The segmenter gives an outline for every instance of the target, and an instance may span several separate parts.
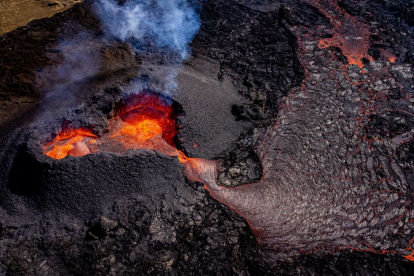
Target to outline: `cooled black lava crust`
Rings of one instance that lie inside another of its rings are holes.
[[[61,160],[53,160],[42,154],[41,143],[58,131],[64,121],[76,127],[93,125],[97,131],[104,131],[114,106],[124,94],[135,92],[144,82],[147,88],[156,90],[163,77],[162,72],[176,66],[176,55],[155,49],[150,42],[127,42],[120,42],[110,37],[91,11],[92,0],[87,1],[49,19],[38,20],[0,37],[0,252],[0,275],[11,275],[299,275],[408,275],[414,269],[413,263],[393,254],[377,254],[347,250],[331,252],[299,253],[277,260],[259,248],[246,222],[227,207],[210,197],[200,184],[187,184],[181,164],[174,158],[144,150],[118,154],[105,153]],[[275,123],[281,106],[292,89],[298,89],[305,78],[303,65],[299,61],[297,34],[291,28],[312,30],[315,26],[330,26],[330,21],[315,8],[300,1],[288,0],[274,1],[224,0],[197,2],[203,26],[192,44],[192,55],[178,73],[179,94],[173,96],[182,106],[183,112],[178,119],[181,126],[176,145],[190,156],[224,160],[225,171],[219,176],[219,183],[232,186],[255,181],[262,177],[262,168],[254,146],[267,127]],[[373,22],[370,53],[375,59],[379,58],[380,49],[391,49],[410,71],[414,62],[413,27],[413,6],[407,1],[384,1],[339,1],[340,6],[347,12],[367,22]],[[372,116],[366,129],[370,137],[380,138],[412,131],[414,123],[409,115],[402,121],[400,115],[390,112],[383,116]],[[57,67],[74,48],[100,61],[100,65],[93,73],[75,81],[57,73]],[[414,189],[413,141],[398,148],[394,157],[403,168],[402,173],[408,183],[408,193]],[[397,88],[390,94],[396,101],[413,94],[412,83],[406,81],[403,95]],[[346,61],[339,49],[330,49],[337,52],[335,63]],[[329,62],[330,56],[317,55],[323,62]],[[296,129],[295,135],[311,136]],[[324,68],[315,64],[315,73]],[[74,46],[67,48],[58,46],[66,43]],[[338,99],[331,106],[342,106]],[[323,115],[328,117],[329,109]]]

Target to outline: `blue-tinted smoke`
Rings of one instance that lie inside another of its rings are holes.
[[[177,51],[184,60],[189,56],[189,44],[200,27],[200,19],[194,7],[186,0],[126,0],[124,4],[119,4],[119,0],[98,0],[96,10],[98,15],[113,35],[122,40],[127,40],[132,39],[141,40],[145,37],[152,38],[158,47],[166,47],[173,51]]]

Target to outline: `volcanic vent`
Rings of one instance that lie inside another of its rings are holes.
[[[0,242],[5,245],[0,250],[0,270],[40,275],[49,269],[51,274],[121,274],[236,275],[296,274],[300,271],[307,275],[382,274],[385,270],[407,275],[414,261],[413,172],[413,45],[410,19],[404,11],[399,18],[395,11],[402,7],[387,1],[328,1],[306,0],[258,1],[202,1],[202,27],[193,44],[193,55],[176,75],[180,92],[173,100],[152,91],[165,91],[156,83],[166,81],[158,75],[160,67],[169,71],[176,66],[175,54],[145,42],[119,36],[108,40],[108,26],[101,27],[89,11],[92,0],[77,6],[54,24],[73,28],[60,27],[57,32],[72,36],[88,27],[94,39],[72,43],[96,53],[103,65],[86,78],[68,81],[54,89],[44,78],[62,59],[59,47],[49,45],[36,51],[43,59],[45,50],[53,66],[38,74],[41,83],[50,85],[47,97],[73,95],[74,101],[31,124],[16,129],[1,141],[0,200]],[[20,31],[0,41],[2,62],[9,60],[16,43],[27,35],[36,41],[39,29],[43,33],[46,25],[43,21]],[[16,89],[20,80],[30,86],[30,76],[0,70],[0,74],[7,76],[4,87]],[[25,50],[16,50],[23,65],[27,59]],[[257,242],[267,257],[258,260]],[[221,172],[217,160],[225,158],[225,173]],[[129,7],[137,1],[115,1]],[[44,40],[59,40],[48,32]],[[108,6],[101,15],[115,10]],[[179,149],[188,155],[207,159],[188,158]]]
[[[99,137],[93,132],[93,126],[88,127],[74,128],[66,126],[49,142],[44,145],[44,154],[55,159],[61,159],[69,155],[77,157],[104,152],[113,152],[124,153],[129,150],[134,149],[140,149],[157,150],[168,155],[179,155],[174,144],[174,139],[178,130],[177,119],[179,107],[177,103],[163,96],[147,91],[143,91],[140,93],[128,96],[116,105],[116,109],[112,112],[116,115],[108,121],[108,127],[104,131],[103,135]]]
[[[148,91],[142,91],[141,93],[130,95],[126,97],[116,105],[114,112],[115,116],[108,120],[108,127],[103,130],[103,135],[98,137],[93,131],[93,126],[87,128],[83,127],[77,128],[73,128],[66,126],[49,142],[45,144],[43,154],[54,159],[62,159],[69,155],[75,157],[79,157],[91,154],[95,154],[104,152],[125,154],[128,150],[136,150],[143,149],[151,151],[157,151],[169,156],[178,157],[178,159],[185,167],[185,172],[188,178],[191,182],[200,181],[198,182],[215,181],[217,174],[217,162],[195,158],[189,158],[181,151],[177,149],[175,142],[179,127],[177,123],[177,117],[182,111],[182,107],[175,101],[159,94]]]

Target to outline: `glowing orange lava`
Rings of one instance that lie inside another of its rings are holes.
[[[138,133],[144,131],[149,135],[149,132],[153,132],[157,130],[165,141],[172,146],[174,145],[173,138],[177,134],[176,121],[176,116],[174,115],[174,111],[171,105],[172,103],[165,98],[159,96],[152,93],[140,93],[140,94],[132,96],[124,100],[119,107],[119,116],[122,120],[124,122],[134,127]],[[127,132],[129,130],[123,130]]]
[[[68,155],[75,156],[82,156],[91,152],[89,150],[84,143],[85,138],[97,138],[97,136],[90,130],[86,128],[82,128],[74,129],[69,128],[62,131],[56,136],[55,140],[45,146],[45,154],[55,159],[62,159]]]
[[[363,58],[373,62],[373,58],[368,53],[370,32],[369,27],[362,23],[357,21],[356,18],[350,15],[340,8],[338,4],[334,1],[322,1],[308,0],[309,3],[319,9],[331,22],[333,26],[333,30],[332,37],[326,38],[320,40],[318,46],[321,49],[332,47],[337,47],[341,49],[342,53],[348,60],[348,65],[356,65],[362,68],[364,67]],[[335,10],[338,16],[332,16],[331,10]]]
[[[405,256],[406,259],[410,261],[413,261],[414,263],[414,250],[413,253],[407,256]]]
[[[380,54],[382,58],[383,58],[387,60],[391,63],[394,63],[396,61],[396,57],[391,51],[387,49],[383,49]]]
[[[414,237],[410,240],[409,244],[409,248],[405,249],[412,252],[410,253],[412,254],[405,256],[405,260],[406,259],[410,261],[413,261],[414,263],[414,248],[413,250],[412,246],[414,242]]]
[[[76,157],[82,156],[93,153],[105,152],[124,152],[131,149],[136,149],[145,148],[151,150],[157,150],[171,156],[178,156],[183,155],[175,149],[173,139],[177,132],[176,120],[176,116],[170,101],[163,97],[155,94],[145,92],[131,96],[122,101],[118,109],[118,115],[114,118],[109,120],[109,125],[107,133],[100,137],[94,134],[91,129],[83,128],[74,129],[70,128],[64,129],[49,143],[44,146],[44,154],[55,159],[62,159],[69,155]]]

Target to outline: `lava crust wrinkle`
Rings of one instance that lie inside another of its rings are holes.
[[[138,49],[131,43],[111,39],[90,10],[95,0],[86,0],[60,15],[31,23],[0,38],[0,65],[8,70],[1,70],[0,97],[1,114],[11,113],[0,121],[0,133],[6,124],[6,132],[0,134],[0,275],[330,275],[411,275],[413,270],[414,123],[413,96],[414,32],[412,28],[414,9],[404,0],[346,0],[226,0],[202,1],[201,28],[192,45],[193,54],[177,77],[180,92],[176,99],[186,113],[176,119],[180,129],[166,132],[163,124],[140,120],[140,109],[123,113],[117,106],[123,97],[144,90],[158,91],[163,78],[157,69],[176,67],[175,58],[147,41]],[[102,67],[74,84],[65,75],[54,78],[62,58],[84,50],[102,63]],[[33,111],[9,112],[22,104],[32,106]],[[36,93],[39,87],[48,87],[44,103]],[[56,159],[43,154],[53,152],[54,146],[63,146]],[[92,33],[92,41],[84,37],[77,43],[77,33]],[[62,53],[56,45],[60,41],[66,45]],[[192,158],[187,158],[175,145]]]
[[[208,178],[203,179],[203,170],[199,171],[199,179],[203,180],[211,195],[246,219],[261,246],[277,252],[279,257],[292,254],[292,248],[299,252],[333,252],[342,249],[379,253],[394,253],[413,261],[413,220],[412,203],[414,194],[404,171],[405,165],[396,158],[398,148],[412,142],[414,136],[412,128],[401,134],[389,133],[385,136],[372,135],[369,130],[372,116],[386,116],[391,109],[401,119],[411,121],[414,114],[412,97],[405,83],[413,84],[411,65],[400,63],[398,68],[407,68],[408,74],[402,71],[396,72],[397,67],[385,58],[363,64],[363,58],[367,57],[367,36],[353,41],[353,28],[343,29],[339,32],[334,28],[338,40],[346,40],[347,44],[340,43],[343,55],[349,55],[347,59],[335,59],[335,49],[320,45],[320,37],[324,35],[329,27],[322,23],[312,31],[305,27],[291,26],[290,29],[299,39],[299,59],[305,69],[306,79],[301,87],[293,89],[286,98],[280,110],[277,123],[269,128],[256,145],[256,150],[263,167],[263,177],[260,182],[234,187],[222,187],[209,177],[216,164],[207,163],[196,168],[204,167]],[[326,2],[335,9],[324,10],[320,1],[307,1],[334,21],[338,11],[349,23],[359,19],[344,12],[334,0]],[[384,96],[393,85],[405,91],[405,97],[395,100]],[[360,29],[364,36],[369,35],[369,28],[362,20],[355,27]],[[325,58],[330,54],[332,58]]]

